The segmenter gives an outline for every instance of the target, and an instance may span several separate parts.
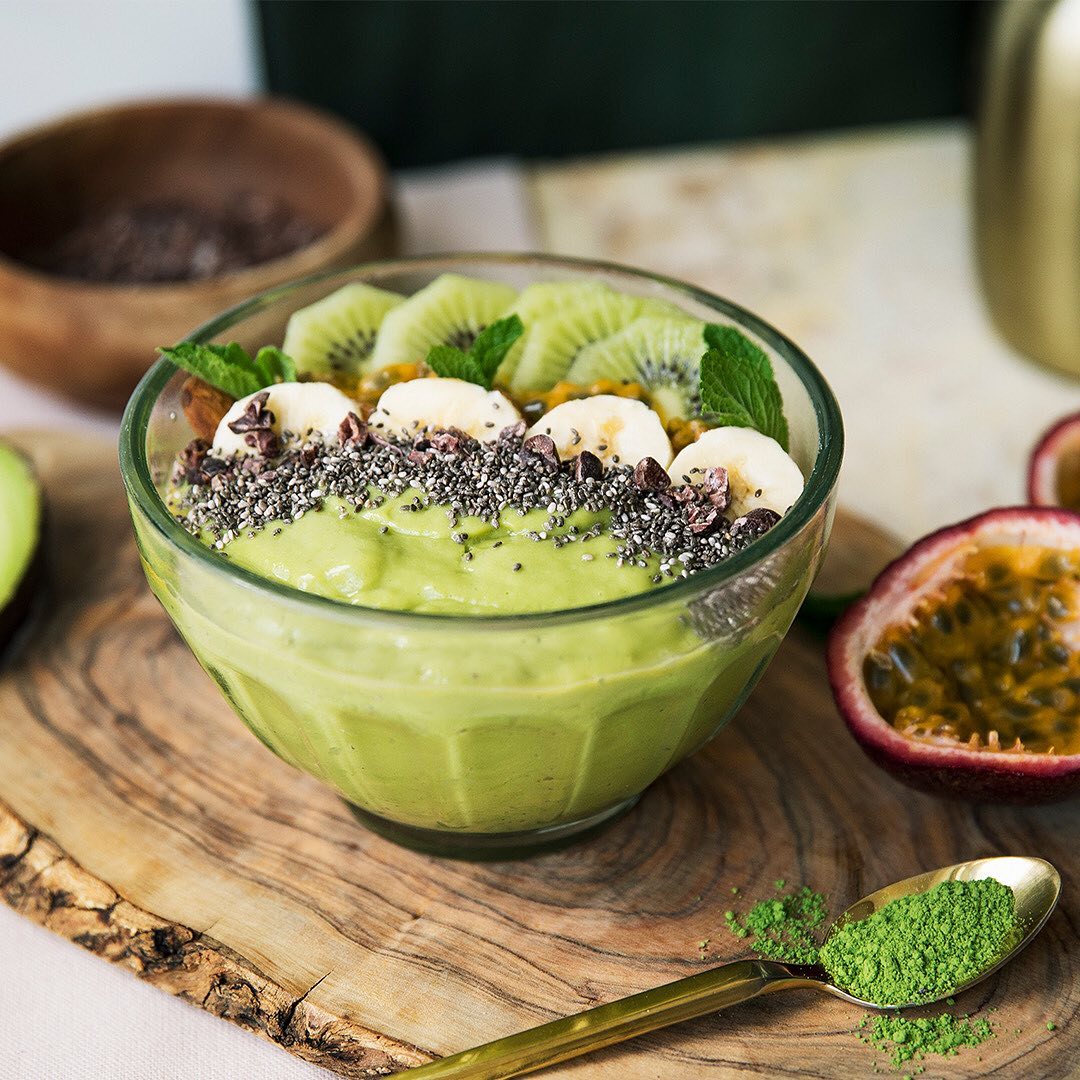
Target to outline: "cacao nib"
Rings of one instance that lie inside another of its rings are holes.
[[[338,437],[340,444],[345,447],[356,446],[362,447],[368,440],[368,428],[365,422],[354,412],[349,412],[339,426]]]
[[[251,400],[242,415],[228,424],[229,429],[237,434],[270,430],[275,420],[274,414],[265,407],[269,397],[269,391],[262,391]],[[248,445],[256,445],[250,441]]]
[[[714,467],[706,470],[704,481],[701,486],[709,500],[718,511],[723,512],[729,507],[731,499],[729,479],[727,471],[724,467]]]
[[[603,465],[601,459],[590,451],[585,450],[578,454],[574,461],[574,473],[575,479],[580,480],[590,479],[599,480],[603,478]]]
[[[229,468],[228,463],[221,459],[209,456],[207,456],[202,462],[199,467],[199,473],[204,479],[212,477],[226,472]]]
[[[522,446],[523,454],[528,455],[538,461],[542,461],[549,471],[557,471],[559,464],[559,456],[554,442],[551,437],[543,434],[538,434],[525,440]]]
[[[709,504],[696,504],[690,506],[687,515],[690,531],[698,535],[707,534],[713,531],[723,519],[718,508]]]
[[[281,442],[277,435],[271,430],[267,428],[249,430],[244,436],[244,440],[247,445],[256,449],[258,453],[264,457],[277,457],[281,452]]]
[[[501,446],[522,438],[527,428],[524,420],[519,420],[513,424],[508,425],[501,430],[498,437],[498,442]]]
[[[205,439],[195,438],[180,453],[177,464],[177,477],[193,484],[202,482],[200,476],[203,463],[210,448],[209,444]]]
[[[770,508],[758,507],[737,518],[731,525],[730,532],[732,539],[747,542],[764,534],[768,531],[780,520],[781,516]]]
[[[699,495],[698,490],[689,485],[682,485],[670,488],[660,494],[660,499],[665,505],[672,506],[679,504],[690,504],[698,501]]]
[[[435,431],[430,438],[430,445],[442,453],[457,454],[463,454],[472,450],[478,445],[476,440],[460,429],[452,427],[444,431]]]
[[[658,491],[667,489],[671,483],[668,473],[654,458],[646,456],[639,461],[635,467],[633,476],[635,485],[642,490]]]

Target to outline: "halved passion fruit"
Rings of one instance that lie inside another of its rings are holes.
[[[993,510],[928,536],[891,564],[831,631],[828,647],[829,677],[839,709],[856,739],[874,761],[913,787],[936,794],[982,801],[1040,802],[1080,795],[1080,515],[1053,509],[1025,507]]]
[[[1080,511],[1080,413],[1064,417],[1046,432],[1032,452],[1028,473],[1028,500],[1035,506],[1053,506]]]

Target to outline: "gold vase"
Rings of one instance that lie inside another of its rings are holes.
[[[975,178],[976,238],[979,270],[993,321],[1008,343],[1027,356],[1075,375],[1080,374],[1080,0],[1003,0],[989,29],[976,133]]]

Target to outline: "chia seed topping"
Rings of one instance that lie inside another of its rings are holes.
[[[523,443],[521,425],[504,428],[496,441],[481,443],[458,431],[423,433],[410,440],[373,433],[359,420],[342,425],[339,441],[300,440],[286,432],[274,455],[211,456],[205,443],[191,445],[181,454],[173,478],[178,487],[171,506],[178,521],[194,536],[208,535],[218,551],[240,535],[251,535],[269,525],[296,521],[308,512],[321,510],[325,499],[336,496],[357,512],[411,492],[413,497],[398,508],[411,513],[436,505],[446,511],[455,544],[468,545],[468,533],[458,528],[465,518],[478,517],[498,528],[505,512],[543,511],[548,516],[542,528],[528,534],[532,540],[561,546],[586,543],[606,531],[618,545],[609,555],[621,565],[647,567],[649,558],[657,558],[652,581],[685,576],[717,564],[749,545],[779,519],[774,513],[756,511],[732,522],[723,512],[728,502],[726,473],[713,468],[702,485],[668,486],[667,474],[652,458],[636,468],[615,463],[605,467],[589,452],[560,462],[551,439],[537,435]],[[578,510],[610,514],[610,520],[584,530],[565,521]]]

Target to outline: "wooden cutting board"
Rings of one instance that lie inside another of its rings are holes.
[[[439,860],[407,852],[361,829],[335,795],[272,756],[236,719],[172,628],[142,579],[111,446],[52,436],[27,439],[48,489],[51,591],[40,620],[0,682],[0,892],[13,908],[159,987],[273,1040],[292,1053],[349,1077],[386,1073],[685,975],[739,955],[744,944],[723,930],[723,911],[772,894],[778,877],[827,892],[834,912],[888,881],[966,857],[1029,852],[1055,861],[1065,877],[1061,908],[1024,956],[957,1003],[964,1011],[994,1006],[1000,1035],[982,1048],[930,1063],[933,1076],[1065,1077],[1080,1074],[1080,804],[1033,808],[973,807],[912,793],[869,764],[844,730],[825,685],[821,640],[796,629],[737,720],[709,746],[656,783],[636,809],[594,840],[528,861],[480,865]],[[851,1033],[861,1014],[841,1002],[814,995],[777,995],[552,1069],[548,1076],[663,1078],[772,1076],[865,1077],[880,1058]]]

